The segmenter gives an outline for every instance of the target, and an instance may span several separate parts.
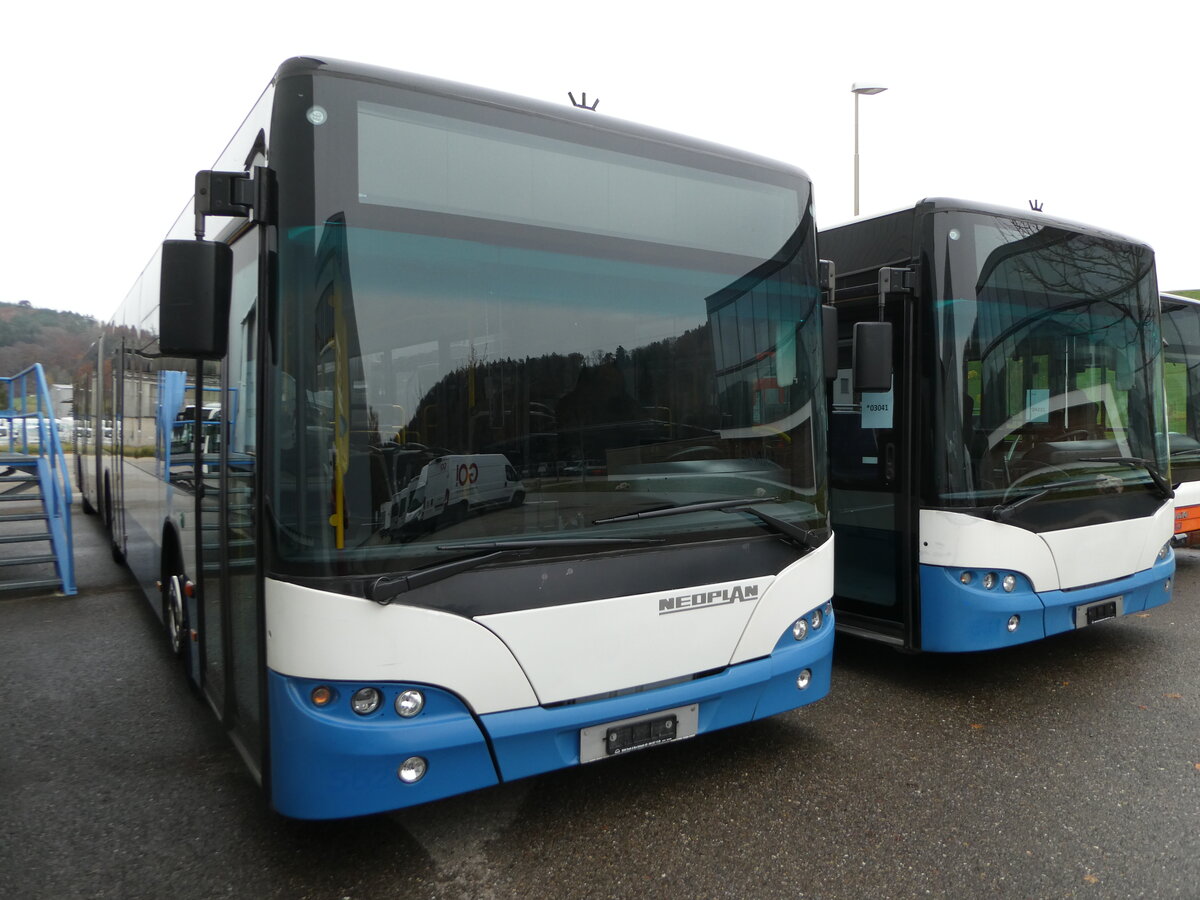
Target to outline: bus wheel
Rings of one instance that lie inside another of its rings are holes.
[[[186,610],[184,592],[184,577],[175,575],[169,578],[164,586],[164,621],[170,650],[174,656],[182,656],[189,636],[186,621]]]
[[[113,509],[111,486],[106,477],[104,488],[104,521],[110,537],[110,550],[113,561],[119,565],[123,565],[125,561],[124,555],[118,543],[115,531],[115,517]]]

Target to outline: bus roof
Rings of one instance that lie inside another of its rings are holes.
[[[1145,246],[1150,246],[1143,241],[1125,234],[1073,220],[1051,216],[1041,212],[1011,208],[997,205],[955,198],[939,197],[926,197],[912,206],[823,228],[822,231],[831,231],[865,222],[894,216],[901,219],[910,214],[950,211],[977,212],[989,215],[1003,216],[1041,223],[1054,227],[1095,235],[1113,240]]]
[[[294,57],[282,62],[275,75],[275,82],[290,76],[317,75],[338,77],[389,85],[441,97],[464,101],[585,126],[642,140],[675,146],[725,159],[786,172],[811,182],[806,172],[794,165],[701,139],[689,137],[589,110],[579,109],[564,103],[552,103],[486,88],[403,71],[331,58]]]

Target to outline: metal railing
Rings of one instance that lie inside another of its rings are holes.
[[[0,450],[6,466],[35,467],[41,489],[41,499],[63,594],[76,594],[74,570],[71,513],[72,496],[68,468],[49,389],[42,366],[35,364],[12,376],[0,376],[0,390],[7,390],[6,407],[0,410],[0,422],[7,423],[7,434],[0,438]]]

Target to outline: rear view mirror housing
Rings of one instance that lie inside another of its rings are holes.
[[[826,381],[832,381],[836,379],[838,371],[838,314],[836,309],[829,305],[822,305],[821,310],[823,319],[822,324],[824,375]]]
[[[883,393],[892,389],[892,322],[855,322],[853,337],[853,389],[858,392]]]
[[[198,240],[167,240],[162,245],[159,305],[159,350],[165,356],[204,359],[221,359],[226,353],[232,278],[232,249],[225,243]]]

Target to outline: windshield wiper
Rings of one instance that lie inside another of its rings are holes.
[[[500,552],[537,549],[545,547],[579,547],[597,545],[613,545],[618,546],[656,544],[664,543],[665,539],[659,538],[613,538],[579,537],[577,538],[551,538],[535,540],[506,540],[458,543],[437,545],[437,549],[443,551],[485,550]]]
[[[759,503],[778,502],[778,497],[760,497],[734,500],[712,501],[687,504],[604,518],[593,520],[592,524],[596,525],[679,515],[698,511],[713,510],[725,510],[751,506]]]
[[[507,550],[495,550],[474,556],[456,560],[422,569],[404,575],[393,577],[384,576],[377,579],[367,589],[368,598],[382,605],[389,605],[398,595],[450,577],[461,572],[472,569],[506,554]]]
[[[1151,462],[1145,459],[1136,457],[1093,457],[1080,459],[1081,462],[1091,462],[1114,463],[1142,469],[1149,474],[1163,500],[1174,498],[1174,491],[1166,479]]]
[[[656,544],[662,543],[664,539],[606,538],[560,538],[537,540],[505,540],[436,545],[439,551],[476,551],[475,555],[432,566],[394,577],[383,576],[375,580],[367,590],[368,598],[382,605],[388,605],[400,594],[440,581],[510,554],[525,552],[545,547],[622,546]]]
[[[760,497],[731,500],[700,502],[593,520],[594,525],[672,516],[701,511],[742,512],[753,516],[775,533],[787,538],[809,552],[821,546],[829,537],[827,530],[812,531],[753,508],[756,504],[779,502],[779,497]]]
[[[817,531],[807,529],[765,513],[751,507],[740,507],[735,510],[754,516],[771,530],[789,539],[807,551],[815,550],[827,541],[829,537],[829,531],[825,529]]]
[[[1048,488],[1026,495],[1016,500],[1005,503],[998,504],[991,509],[992,518],[996,521],[1004,522],[1016,509],[1026,504],[1034,501],[1050,493],[1052,488]]]

